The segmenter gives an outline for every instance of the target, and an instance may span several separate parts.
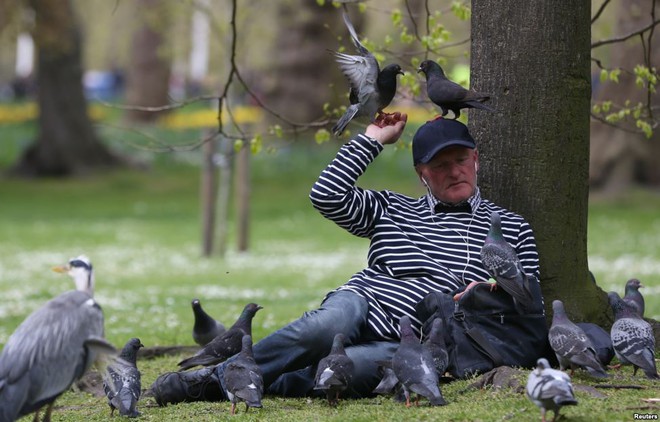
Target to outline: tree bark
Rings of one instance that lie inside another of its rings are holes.
[[[106,168],[118,165],[121,161],[110,152],[98,139],[87,113],[87,104],[82,85],[81,35],[72,5],[69,0],[32,0],[31,4],[36,14],[36,23],[33,35],[38,52],[38,65],[37,74],[39,114],[38,123],[39,133],[34,143],[28,147],[12,170],[13,174],[32,177],[47,176],[67,176],[84,173],[101,168]]]
[[[484,196],[526,217],[532,226],[537,240],[541,266],[541,280],[548,318],[551,313],[551,300],[561,299],[575,320],[586,320],[606,325],[612,321],[605,293],[588,276],[587,240],[590,85],[590,0],[560,0],[553,2],[513,2],[506,0],[472,0],[472,83],[476,90],[493,93],[492,104],[498,112],[470,111],[469,123],[480,152],[480,185]]]
[[[127,80],[126,101],[129,105],[143,107],[161,107],[169,104],[169,83],[171,70],[170,57],[167,51],[164,34],[171,22],[167,7],[167,3],[160,0],[138,0],[138,19],[140,23],[132,37],[131,60],[131,65],[127,70]],[[142,110],[130,110],[125,114],[128,120],[136,122],[152,122],[165,113]]]

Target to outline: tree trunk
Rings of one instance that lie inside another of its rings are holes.
[[[109,152],[97,137],[87,113],[87,103],[83,93],[82,81],[81,36],[72,5],[69,0],[32,0],[31,4],[36,14],[36,22],[34,37],[38,52],[38,63],[37,76],[39,116],[38,120],[39,132],[37,139],[25,152],[12,170],[14,174],[33,177],[42,176],[66,176],[84,173],[94,169],[111,167],[119,164],[118,158]]]
[[[469,122],[480,152],[480,185],[484,196],[526,217],[534,229],[540,255],[542,287],[549,317],[552,299],[562,299],[573,318],[607,325],[611,320],[606,294],[588,277],[587,244],[590,84],[590,0],[560,0],[553,2],[513,2],[506,0],[472,0],[472,83],[476,90],[493,93],[492,104],[498,112],[470,111]]]
[[[342,35],[346,41],[344,44],[352,55],[354,50],[346,29],[341,18],[341,11],[327,2],[322,8],[313,0],[278,2],[278,32],[272,56],[272,70],[266,73],[261,80],[267,104],[275,110],[280,110],[283,117],[296,122],[308,122],[322,117],[324,112],[323,105],[332,99],[343,98],[348,93],[349,87],[333,58],[323,46],[332,49],[338,48],[337,36]],[[351,16],[359,16],[352,10]],[[326,81],[331,81],[332,87],[328,86]],[[348,104],[347,97],[342,104]]]
[[[132,37],[131,64],[127,70],[127,80],[126,101],[130,106],[151,107],[161,107],[169,104],[169,84],[171,68],[170,63],[170,55],[166,50],[166,46],[164,34],[168,28],[171,20],[167,8],[168,4],[160,0],[137,0],[139,25]],[[157,112],[142,110],[129,110],[126,115],[129,120],[137,122],[150,122],[161,116],[165,112]]]
[[[631,133],[594,120],[591,123],[591,143],[590,180],[591,186],[609,192],[617,192],[625,190],[634,184],[660,185],[660,131],[656,128],[650,140],[643,135]],[[651,9],[656,2],[656,16],[660,15],[660,3],[653,0],[629,0],[620,3],[617,13],[617,23],[614,36],[628,34],[651,23]],[[632,105],[647,102],[646,91],[638,88],[633,74],[623,71],[620,75],[618,83],[608,81],[599,85],[594,95],[596,101],[611,100],[614,104],[623,105],[628,99]],[[644,63],[644,52],[639,37],[634,37],[624,43],[617,43],[610,46],[611,61],[603,61],[608,68],[622,68],[631,70],[634,64]],[[660,54],[660,32],[656,27],[652,42],[646,46],[651,49],[651,65],[657,67]],[[616,125],[637,131],[633,120],[629,122],[621,122]],[[652,105],[657,107],[660,103],[660,91],[651,96]],[[606,47],[599,47],[594,52],[594,56],[606,55]]]

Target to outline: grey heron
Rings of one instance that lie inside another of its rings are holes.
[[[23,321],[9,338],[0,355],[0,422],[13,421],[32,412],[37,412],[34,419],[38,420],[38,413],[42,407],[47,406],[44,421],[50,421],[53,404],[58,397],[70,388],[74,381],[78,380],[102,354],[116,354],[115,348],[104,339],[104,323],[102,310],[93,298],[94,276],[92,265],[85,255],[70,260],[67,265],[54,268],[55,271],[67,273],[73,278],[76,284],[76,290],[65,292],[52,299],[31,314]]]

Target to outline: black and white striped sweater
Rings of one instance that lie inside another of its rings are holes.
[[[453,292],[473,281],[486,281],[490,277],[480,261],[480,251],[489,229],[491,211],[497,211],[501,217],[504,237],[515,249],[526,273],[539,279],[539,266],[535,240],[530,225],[520,216],[482,198],[478,190],[468,201],[473,212],[434,213],[433,207],[436,202],[429,194],[416,199],[396,192],[367,190],[355,186],[356,180],[383,149],[381,144],[363,135],[359,135],[342,147],[335,158],[321,174],[309,195],[313,206],[324,216],[355,235],[369,238],[368,267],[352,276],[350,280],[337,290],[350,290],[365,298],[369,304],[368,324],[377,335],[384,339],[398,339],[398,321],[403,314],[410,315],[417,331],[420,325],[413,307],[431,291]]]

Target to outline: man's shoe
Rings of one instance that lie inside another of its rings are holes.
[[[165,406],[170,403],[174,403],[200,401],[227,401],[226,395],[222,389],[215,372],[216,367],[206,367],[198,370],[182,372],[170,372],[160,375],[154,382],[150,388],[152,394],[159,406]]]

